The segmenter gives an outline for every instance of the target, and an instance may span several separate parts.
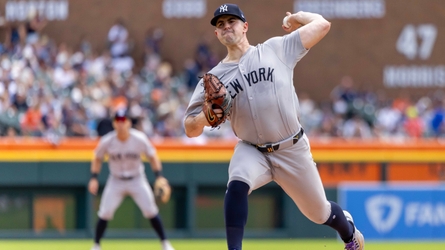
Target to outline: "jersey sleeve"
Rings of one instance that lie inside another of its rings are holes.
[[[143,146],[144,148],[143,153],[147,156],[154,156],[156,154],[156,150],[152,143],[150,141],[147,136],[143,136],[142,139]]]
[[[301,41],[300,35],[298,29],[293,32],[289,34],[279,37],[274,37],[266,41],[265,44],[272,47],[273,50],[276,51],[277,55],[281,60],[284,63],[290,68],[294,68],[297,63],[307,54],[309,50],[304,47]]]
[[[107,153],[107,144],[109,144],[111,137],[106,135],[106,136],[100,138],[99,142],[94,151],[94,154],[96,158],[103,159],[104,157]]]

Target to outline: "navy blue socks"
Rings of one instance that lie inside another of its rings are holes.
[[[331,213],[328,220],[323,224],[331,227],[337,231],[341,239],[345,242],[349,242],[351,241],[354,229],[353,225],[347,220],[345,216],[341,207],[337,204],[335,202],[329,201],[331,204]]]
[[[229,183],[226,193],[224,201],[225,222],[228,250],[241,250],[244,230],[244,227],[247,221],[248,211],[248,192],[250,188],[246,183],[239,181],[233,181]]]
[[[162,222],[158,214],[154,217],[150,219],[151,224],[154,229],[158,235],[161,240],[162,241],[166,239],[165,234],[163,228]]]
[[[108,221],[100,218],[99,219],[96,226],[96,230],[94,242],[98,244],[99,244],[101,239],[103,236],[107,226]],[[150,219],[151,224],[161,240],[161,241],[166,239],[162,224],[162,222],[158,214],[154,218]]]
[[[108,221],[100,218],[99,219],[96,226],[96,230],[94,242],[98,244],[100,243],[101,238],[102,238],[107,226]]]

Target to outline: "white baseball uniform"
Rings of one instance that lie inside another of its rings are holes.
[[[125,142],[118,139],[115,131],[110,132],[101,138],[95,150],[96,157],[101,158],[108,154],[108,163],[110,174],[108,178],[102,196],[98,216],[105,220],[111,220],[116,210],[127,195],[131,196],[141,210],[145,218],[151,218],[157,215],[159,211],[154,198],[153,192],[146,177],[144,169],[144,165],[141,159],[141,154],[148,156],[152,156],[156,154],[156,150],[145,134],[137,130],[131,128],[129,137]]]
[[[241,139],[236,146],[229,167],[229,181],[236,180],[247,183],[250,187],[250,192],[264,185],[273,180],[280,185],[287,194],[292,198],[303,214],[313,221],[320,224],[325,222],[330,214],[330,204],[326,198],[324,189],[317,169],[313,160],[308,139],[301,131],[302,127],[298,119],[299,104],[293,83],[293,70],[299,60],[309,52],[303,47],[298,30],[286,35],[269,39],[262,44],[250,47],[237,63],[220,63],[209,72],[217,76],[225,85],[233,100],[233,104],[230,115],[231,126],[237,137]],[[204,100],[204,92],[201,79],[194,92],[186,112],[185,117],[198,115],[202,110],[202,104]],[[261,146],[272,143],[270,152],[261,152],[251,144]]]

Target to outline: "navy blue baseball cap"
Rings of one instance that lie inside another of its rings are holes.
[[[121,110],[117,110],[114,116],[114,120],[117,121],[124,121],[131,118],[130,117],[128,110],[124,109],[119,109]]]
[[[227,4],[223,4],[215,10],[214,15],[210,23],[214,26],[216,26],[216,25],[218,18],[222,16],[223,15],[231,15],[235,16],[244,22],[246,22],[246,20],[242,11],[236,4],[232,4],[226,3]]]

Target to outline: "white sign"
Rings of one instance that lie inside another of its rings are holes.
[[[294,0],[294,12],[305,11],[317,13],[323,16],[328,19],[360,19],[381,18],[385,16],[386,7],[385,4],[385,0]]]
[[[69,5],[67,0],[42,0],[38,1],[8,1],[5,6],[5,13],[7,21],[22,21],[27,20],[30,15],[35,12],[38,12],[40,16],[44,17],[48,20],[66,20],[68,17],[68,5]]]
[[[438,65],[434,66],[424,65],[389,65],[384,67],[383,74],[383,82],[386,87],[394,88],[395,87],[445,87],[445,65]]]
[[[397,51],[402,54],[405,55],[407,59],[412,60],[418,58],[425,60],[429,58],[435,43],[437,35],[437,28],[432,24],[424,24],[416,26],[409,24],[404,27],[398,39],[396,45]],[[420,43],[417,42],[420,41]]]
[[[412,87],[417,88],[424,87],[428,87],[432,88],[437,87],[445,87],[445,65],[388,65],[383,68],[383,84],[387,87],[391,88],[400,87]],[[425,60],[429,59],[433,51],[437,36],[438,33],[437,28],[434,24],[422,24],[418,25],[406,24],[402,30],[396,42],[396,50],[408,60]]]
[[[206,6],[206,0],[164,0],[163,5],[163,13],[164,17],[169,18],[201,18],[205,16],[207,7]]]

